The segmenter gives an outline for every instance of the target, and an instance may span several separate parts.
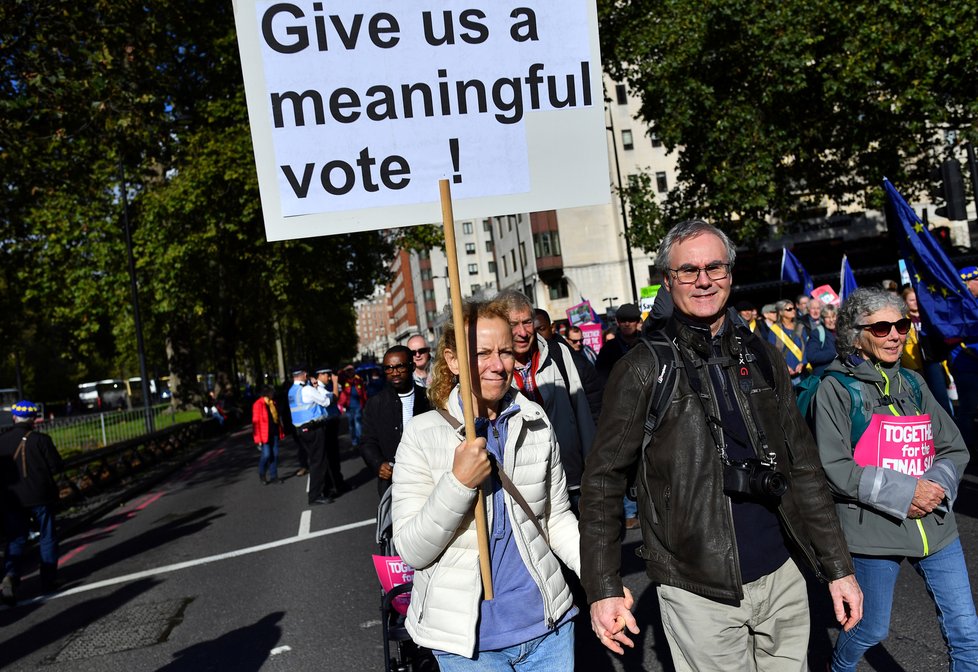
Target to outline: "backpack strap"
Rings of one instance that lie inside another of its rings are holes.
[[[653,370],[652,393],[648,404],[641,449],[643,453],[651,442],[654,432],[667,411],[678,385],[678,370],[684,367],[674,345],[662,331],[656,331],[649,337],[641,337],[642,343],[650,350],[653,362]]]
[[[550,545],[548,534],[522,494],[506,472],[499,465],[493,458],[493,474],[499,479],[504,491],[508,493],[517,503],[524,512],[527,517],[533,522],[537,530],[549,547]],[[461,423],[445,409],[437,409],[439,414],[457,431],[461,427]]]
[[[905,369],[901,366],[899,372],[904,382],[910,390],[913,399],[919,412],[923,412],[923,397],[921,388],[918,381],[909,370]]]
[[[868,417],[863,408],[862,392],[859,381],[855,378],[839,371],[826,371],[821,378],[831,377],[837,380],[849,393],[851,405],[849,416],[851,424],[850,438],[851,446],[854,450],[856,444],[868,427],[871,420],[871,412]]]

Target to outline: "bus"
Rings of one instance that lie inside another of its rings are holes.
[[[107,379],[99,381],[83,383],[78,386],[79,391],[78,396],[82,411],[104,411],[129,408],[129,396],[126,381],[119,379]]]
[[[6,427],[12,424],[12,407],[19,399],[19,394],[17,388],[0,388],[0,427]]]

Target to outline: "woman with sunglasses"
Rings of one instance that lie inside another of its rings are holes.
[[[805,351],[805,344],[800,326],[796,321],[797,311],[795,304],[789,300],[781,300],[776,303],[777,320],[771,325],[768,334],[768,341],[774,345],[784,358],[791,377],[792,384],[797,385],[801,382],[803,372],[808,362]]]
[[[956,427],[917,373],[901,369],[900,358],[911,325],[903,299],[882,289],[860,288],[847,297],[837,320],[837,359],[827,368],[815,399],[815,432],[821,458],[864,596],[864,617],[856,627],[839,635],[832,659],[832,672],[853,671],[866,650],[887,637],[895,582],[904,559],[924,578],[929,594],[936,604],[939,622],[946,641],[952,670],[978,670],[978,621],[952,507],[969,454]]]

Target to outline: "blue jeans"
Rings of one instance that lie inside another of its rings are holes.
[[[631,499],[626,496],[623,501],[623,508],[625,519],[634,518],[638,517],[638,508],[637,501]]]
[[[555,672],[574,669],[574,621],[569,621],[556,629],[527,642],[498,650],[476,652],[474,659],[447,653],[435,655],[441,672]]]
[[[55,533],[55,517],[50,507],[43,505],[21,509],[6,510],[4,516],[7,539],[4,567],[5,574],[17,579],[21,578],[21,570],[23,555],[27,542],[29,530],[29,521],[32,513],[40,528],[39,546],[42,567],[46,566],[51,571],[56,569],[59,555],[57,539]]]
[[[358,402],[355,406],[351,404],[347,410],[350,438],[353,446],[358,446],[362,430],[362,407]]]
[[[261,444],[261,455],[259,463],[259,476],[264,478],[267,472],[269,480],[275,480],[279,477],[277,476],[279,447],[278,444],[278,436],[271,436],[269,443]]]
[[[940,627],[948,648],[951,672],[978,671],[978,622],[960,540],[956,538],[950,545],[928,557],[907,559],[924,580],[928,592],[935,603]],[[862,620],[851,631],[840,633],[834,652],[831,668],[833,672],[853,672],[866,650],[885,639],[888,635],[894,588],[903,557],[853,555],[855,574],[864,596],[864,611]]]

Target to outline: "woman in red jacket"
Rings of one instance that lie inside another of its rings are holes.
[[[285,437],[280,417],[276,405],[272,398],[275,390],[270,386],[264,386],[261,391],[261,395],[254,403],[252,409],[253,439],[261,454],[259,465],[259,477],[261,482],[266,485],[272,482],[279,481],[277,473],[278,467],[278,452],[279,440]]]

